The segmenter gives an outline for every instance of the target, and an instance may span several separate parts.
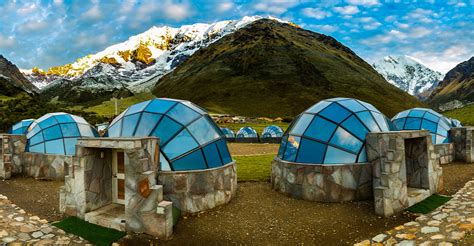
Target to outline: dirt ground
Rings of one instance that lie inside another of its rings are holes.
[[[240,143],[228,143],[229,150],[232,156],[237,155],[235,156],[244,155],[252,155],[277,154],[279,148],[279,144],[262,144],[256,143],[258,144]]]
[[[131,235],[121,241],[128,245],[160,244],[171,245],[195,245],[236,244],[281,245],[298,243],[305,244],[338,245],[347,245],[370,237],[410,220],[410,214],[401,214],[388,218],[377,217],[373,212],[373,203],[369,201],[344,203],[324,203],[310,202],[292,199],[272,190],[269,183],[259,182],[239,183],[237,195],[229,204],[208,212],[186,218],[182,218],[176,226],[173,240],[166,242],[155,241],[152,237],[144,235]],[[59,187],[63,185],[63,181],[43,181],[26,178],[16,177],[7,181],[0,181],[0,193],[10,198],[13,202],[29,212],[52,221],[58,220],[62,217],[58,212],[59,199],[58,194]],[[443,165],[445,188],[444,194],[453,194],[467,182],[474,177],[474,165],[458,164]]]

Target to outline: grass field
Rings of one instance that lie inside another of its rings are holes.
[[[439,195],[437,194],[433,194],[424,200],[406,209],[406,210],[411,212],[414,213],[419,213],[426,214],[434,210],[445,203],[449,201],[452,197]]]
[[[474,126],[474,104],[469,105],[462,108],[449,111],[445,112],[442,113],[450,118],[454,118],[460,120],[464,126],[465,125]]]
[[[271,170],[271,162],[275,156],[273,153],[268,155],[241,156],[234,156],[233,159],[236,160],[237,166],[237,176],[239,182],[259,181],[263,181],[265,182],[270,180]]]

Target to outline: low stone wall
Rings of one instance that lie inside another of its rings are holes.
[[[458,128],[451,128],[450,133],[450,137],[454,145],[455,150],[454,154],[454,158],[456,161],[460,161],[468,163],[474,163],[474,127],[460,127]]]
[[[1,134],[0,137],[0,144],[3,146],[0,146],[0,179],[10,179],[11,175],[18,174],[22,173],[23,169],[20,156],[25,151],[26,141],[26,135]]]
[[[158,183],[163,185],[163,191],[165,199],[173,202],[173,205],[180,209],[183,214],[191,214],[212,209],[213,208],[228,203],[235,195],[237,187],[237,181],[236,164],[235,161],[224,166],[216,168],[204,170],[182,171],[163,171],[158,173]]]
[[[434,146],[434,150],[437,155],[438,153],[440,164],[445,164],[452,163],[454,160],[454,144],[452,143],[447,143],[443,144],[435,144]]]
[[[259,138],[235,138],[235,141],[233,142],[240,143],[259,143]]]
[[[317,164],[310,164],[292,163],[275,158],[272,163],[272,174],[271,178],[272,188],[289,196],[298,199],[302,199],[311,201],[330,202],[337,202],[369,199],[373,196],[372,187],[372,165],[365,163],[343,164],[329,164],[325,165]]]
[[[72,156],[58,155],[47,154],[37,153],[25,152],[20,155],[22,164],[24,169],[23,171],[24,175],[25,175],[39,179],[63,179],[68,168],[72,163]]]
[[[266,138],[261,138],[261,142],[264,143],[269,143],[280,144],[282,139],[281,137],[270,137]]]

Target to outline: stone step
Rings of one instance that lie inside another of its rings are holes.
[[[418,188],[408,187],[407,190],[407,194],[409,207],[417,203],[422,201],[428,197],[430,196],[430,190],[428,189],[422,189]]]

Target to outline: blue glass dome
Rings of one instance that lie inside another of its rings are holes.
[[[454,127],[461,127],[463,126],[461,122],[459,120],[452,118],[450,119],[451,123],[451,126]]]
[[[240,128],[236,135],[236,138],[258,138],[258,135],[256,131],[251,127],[244,127]]]
[[[8,133],[11,134],[18,134],[22,135],[27,134],[29,126],[34,122],[34,119],[26,119],[19,122],[18,122],[12,126]]]
[[[285,133],[282,140],[278,154],[280,159],[292,162],[314,164],[331,164],[360,163],[367,162],[365,145],[366,133],[373,132],[390,131],[389,120],[378,110],[372,105],[359,100],[346,98],[334,98],[321,101],[305,111],[296,118]]]
[[[275,125],[272,125],[265,127],[262,133],[262,138],[275,138],[282,137],[284,133],[284,132],[281,127]]]
[[[220,129],[227,139],[228,138],[235,138],[235,134],[234,131],[228,128],[220,128]]]
[[[399,130],[419,130],[424,129],[430,131],[432,136],[432,143],[434,144],[449,143],[448,132],[451,128],[451,121],[447,118],[431,109],[423,108],[414,108],[412,109],[406,110],[399,113],[391,119],[393,123]]]
[[[187,101],[160,98],[139,103],[131,106],[114,119],[107,130],[106,136],[111,137],[138,137],[155,136],[160,138],[161,156],[160,154],[161,170],[169,171],[192,170],[213,168],[225,165],[232,161],[226,142],[224,135],[212,120],[206,111],[192,103]]]
[[[49,113],[36,120],[31,124],[30,129],[27,135],[27,152],[66,155],[74,155],[77,139],[81,137],[97,137],[99,136],[95,128],[93,127],[81,117],[61,112],[62,113]]]

